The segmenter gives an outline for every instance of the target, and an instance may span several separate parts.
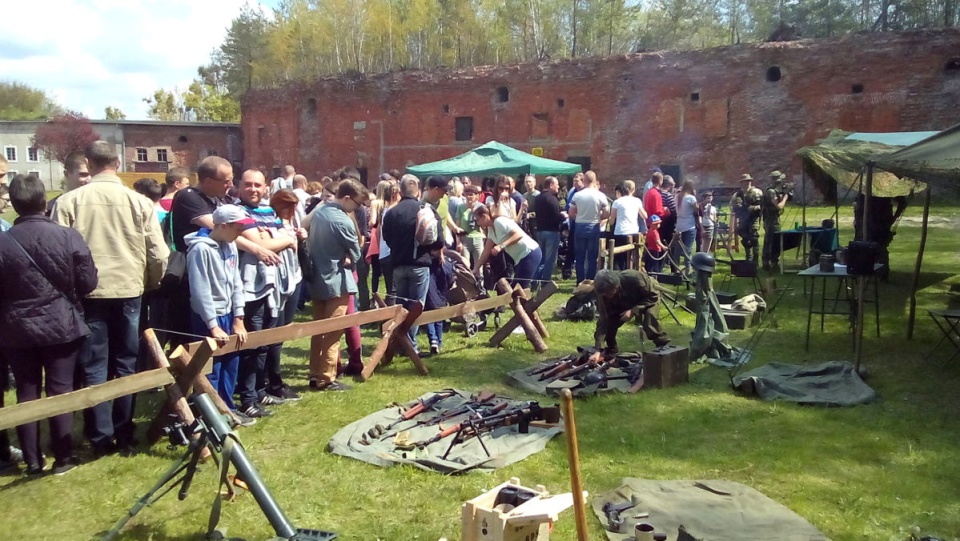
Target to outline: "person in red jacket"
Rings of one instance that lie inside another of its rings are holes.
[[[660,187],[663,182],[663,175],[659,172],[655,172],[651,178],[653,184],[652,189],[648,190],[644,196],[643,200],[645,212],[649,218],[656,216],[661,220],[670,215],[670,211],[663,204],[662,196],[660,191]]]

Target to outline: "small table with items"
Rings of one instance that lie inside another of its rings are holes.
[[[813,314],[819,314],[821,318],[820,325],[822,333],[824,329],[824,320],[826,315],[843,315],[853,318],[856,314],[856,291],[853,285],[854,280],[847,281],[857,276],[847,274],[847,266],[839,264],[835,264],[833,272],[824,272],[817,264],[797,273],[799,277],[811,278],[811,283],[806,330],[805,349],[809,351],[810,327]],[[865,277],[872,282],[872,298],[867,297],[865,292],[864,303],[874,303],[877,336],[880,336],[879,302],[877,272],[883,268],[883,264],[874,264],[874,274]],[[814,302],[816,295],[816,281],[821,278],[820,299],[820,307],[815,309]],[[828,296],[827,287],[827,279],[837,280],[837,286],[832,296]],[[828,308],[830,301],[832,306]]]
[[[780,244],[780,273],[783,274],[783,253],[787,250],[795,248],[799,249],[802,243],[802,240],[805,234],[808,239],[807,246],[812,250],[816,250],[824,254],[832,254],[839,249],[838,228],[808,227],[804,227],[800,226],[778,232]]]

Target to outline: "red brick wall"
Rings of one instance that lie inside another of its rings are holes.
[[[123,124],[123,131],[125,150],[125,160],[130,171],[153,171],[152,163],[136,163],[136,148],[141,147],[150,149],[149,160],[155,160],[157,147],[168,148],[169,167],[185,167],[193,170],[204,157],[215,154],[238,164],[242,162],[242,133],[240,129],[232,126],[174,125],[143,123],[145,124]],[[163,166],[162,171],[167,171],[167,167]]]
[[[907,131],[943,129],[960,121],[960,73],[945,74],[947,60],[960,57],[960,30],[859,34],[836,39],[742,45],[696,51],[678,51],[429,72],[407,71],[356,79],[328,79],[247,93],[242,104],[245,166],[270,169],[289,163],[312,179],[343,165],[368,168],[371,180],[381,171],[450,157],[493,139],[526,151],[542,146],[548,158],[588,157],[606,186],[626,178],[644,179],[652,165],[679,165],[683,176],[697,177],[702,185],[731,185],[742,172],[764,177],[771,169],[787,170],[794,179],[800,177],[800,165],[793,152],[838,128],[850,131]],[[455,142],[455,117],[473,116],[473,140]],[[778,82],[767,81],[767,71],[777,65],[782,76]],[[507,87],[510,101],[499,103],[497,87]],[[851,92],[854,84],[862,85],[862,93]]]

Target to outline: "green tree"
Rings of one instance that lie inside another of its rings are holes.
[[[63,108],[58,104],[43,91],[19,82],[0,82],[0,120],[41,120],[50,118],[64,113]]]
[[[149,106],[147,114],[152,119],[163,121],[181,121],[186,120],[185,113],[185,109],[182,102],[182,98],[174,91],[168,91],[164,89],[158,89],[149,97],[142,99]]]
[[[264,62],[266,55],[267,36],[271,28],[271,23],[261,11],[253,8],[248,4],[242,8],[240,15],[232,21],[224,42],[213,56],[213,61],[223,67],[226,85],[231,93],[238,96],[255,85],[259,86],[270,83],[264,72],[268,71],[268,65]]]
[[[107,106],[104,110],[104,118],[108,120],[126,120],[126,115],[120,109],[112,106]]]

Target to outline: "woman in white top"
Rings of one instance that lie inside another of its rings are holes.
[[[480,206],[474,210],[474,218],[478,226],[486,229],[486,240],[484,249],[479,258],[474,264],[473,273],[479,276],[481,268],[491,256],[495,256],[503,250],[514,262],[514,277],[513,284],[518,284],[525,288],[529,287],[530,280],[534,277],[542,257],[542,252],[536,241],[526,234],[514,220],[501,216],[494,218],[489,208]]]
[[[639,223],[645,223],[647,217],[642,200],[634,196],[636,186],[633,180],[625,180],[620,186],[624,195],[616,199],[611,206],[610,221],[614,223],[614,232],[615,246],[629,245],[630,235],[637,235],[641,232]],[[630,265],[631,252],[627,252],[615,255],[614,265],[617,270],[626,270]]]
[[[677,221],[676,232],[679,233],[682,246],[682,254],[685,259],[686,272],[690,273],[690,259],[693,253],[697,234],[700,224],[699,206],[695,194],[695,183],[690,179],[684,181],[677,197]],[[675,243],[676,250],[673,255],[675,261],[679,262],[681,250]]]
[[[700,206],[701,222],[701,244],[700,250],[706,252],[712,252],[715,228],[717,220],[717,208],[712,204],[713,196],[713,192],[707,192],[702,197],[702,201]]]

